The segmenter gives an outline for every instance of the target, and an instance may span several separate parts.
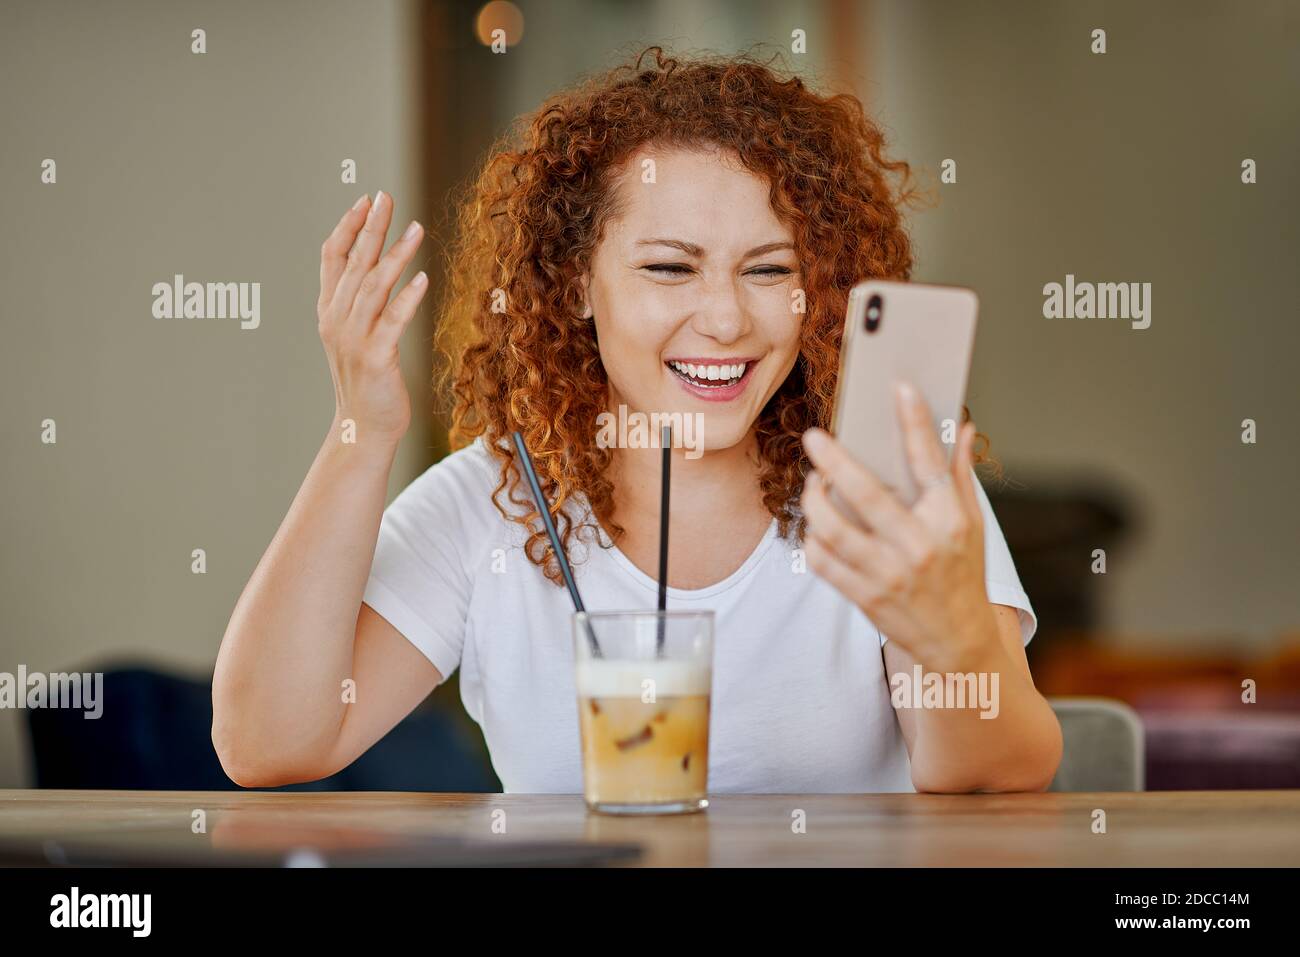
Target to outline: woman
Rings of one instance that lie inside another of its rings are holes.
[[[318,322],[336,387],[336,418],[286,518],[239,600],[223,642],[214,677],[214,744],[229,775],[243,786],[270,786],[324,777],[350,764],[459,666],[463,703],[482,731],[506,791],[580,793],[581,774],[568,597],[533,504],[510,458],[509,433],[524,433],[589,608],[654,607],[660,451],[601,442],[603,412],[679,412],[703,423],[701,448],[674,451],[669,607],[717,611],[709,776],[711,792],[778,792],[1039,790],[1049,785],[1061,756],[1060,728],[1032,682],[1023,649],[1037,622],[974,471],[974,426],[965,421],[948,466],[923,405],[899,402],[922,497],[908,509],[821,429],[829,419],[847,291],[864,277],[908,278],[912,253],[898,213],[908,166],[884,159],[882,136],[851,96],[825,98],[747,58],[681,61],[655,56],[548,101],[525,125],[520,142],[491,155],[463,207],[439,329],[451,390],[454,453],[425,472],[384,511],[386,482],[411,409],[399,371],[397,342],[428,287],[423,272],[391,296],[423,236],[415,222],[383,253],[393,203],[382,192],[349,210],[323,245]],[[893,707],[890,681],[919,665],[926,672],[998,675],[995,721],[976,709]],[[828,482],[843,493],[846,511],[828,501]]]

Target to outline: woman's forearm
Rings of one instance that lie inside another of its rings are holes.
[[[342,682],[351,674],[357,617],[373,557],[396,445],[389,439],[358,435],[355,443],[344,443],[342,424],[336,419],[286,516],[243,591],[230,620],[217,659],[213,683],[213,742],[226,769],[248,777],[271,765],[283,771],[302,768],[304,778],[335,741],[344,713]]]
[[[986,690],[979,701],[967,700],[962,707],[917,708],[917,733],[911,761],[913,786],[919,791],[953,793],[977,791],[1042,791],[1051,783],[1062,756],[1062,738],[1059,723],[1047,701],[993,635],[971,654],[934,665],[936,675],[968,676],[965,687]]]

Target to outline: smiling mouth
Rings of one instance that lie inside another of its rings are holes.
[[[694,386],[705,389],[712,388],[723,389],[735,385],[744,377],[747,370],[754,364],[753,360],[730,363],[715,363],[701,364],[670,360],[664,364],[680,378]]]

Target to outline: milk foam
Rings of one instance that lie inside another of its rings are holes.
[[[577,661],[576,682],[578,694],[585,697],[630,697],[641,698],[646,689],[642,682],[653,680],[655,698],[691,695],[709,695],[711,685],[711,669],[707,665],[688,661],[651,659],[640,661],[614,661],[603,659],[591,659]]]

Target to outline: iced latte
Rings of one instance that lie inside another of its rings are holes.
[[[610,813],[679,813],[706,808],[712,654],[712,614],[675,612],[648,613],[588,614],[589,632],[581,621],[575,621],[576,673],[585,798],[590,809]]]

